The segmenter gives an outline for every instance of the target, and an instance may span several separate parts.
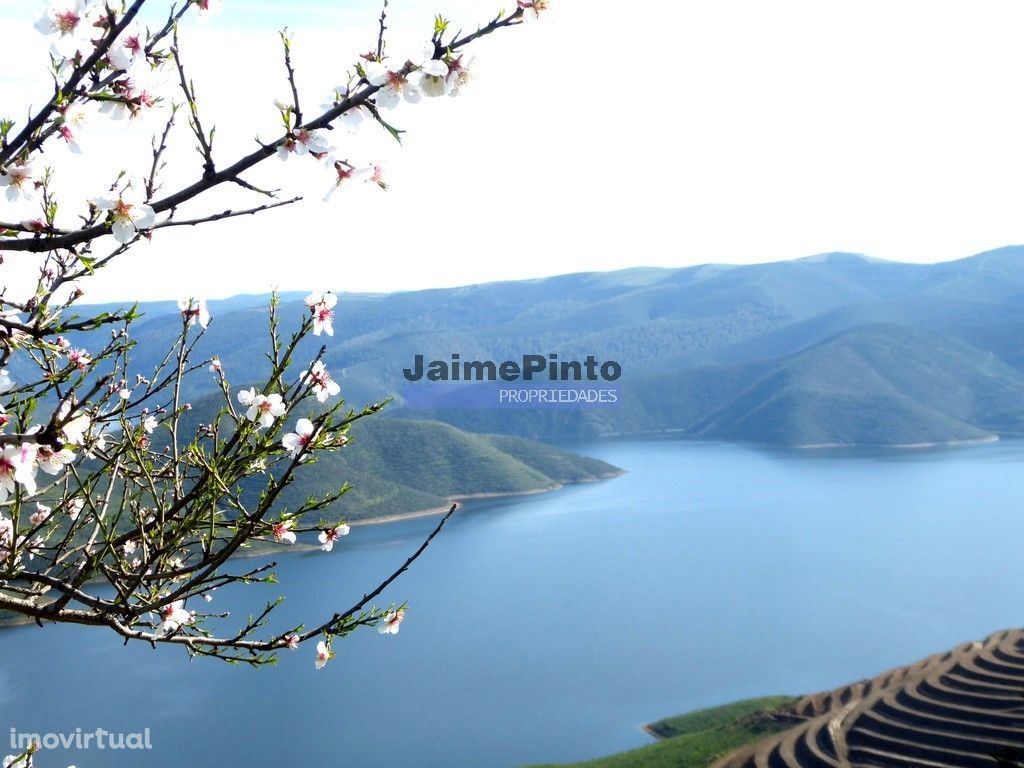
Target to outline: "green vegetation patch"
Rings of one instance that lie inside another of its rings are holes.
[[[731,751],[793,726],[793,721],[786,718],[773,716],[776,711],[794,702],[795,697],[775,696],[745,700],[658,721],[647,727],[663,741],[613,756],[572,764],[537,766],[533,768],[705,768]]]

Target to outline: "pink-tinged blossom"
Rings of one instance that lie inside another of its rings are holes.
[[[340,525],[330,528],[324,530],[319,534],[318,539],[321,545],[321,550],[328,552],[332,551],[334,543],[350,533],[350,526],[346,524],[340,524]]]
[[[36,189],[32,167],[26,163],[13,163],[0,170],[0,187],[6,188],[5,195],[8,201],[13,203],[22,200],[30,200],[34,197]]]
[[[384,179],[382,166],[378,164],[372,166],[370,178],[369,176],[366,182],[376,184],[381,190],[388,191],[388,185]]]
[[[85,505],[84,499],[78,498],[74,498],[69,501],[67,505],[67,514],[72,521],[77,521],[83,510]]]
[[[52,508],[42,504],[36,503],[36,510],[30,517],[30,523],[35,527],[43,525],[50,517],[52,512]]]
[[[190,298],[178,300],[178,306],[185,320],[189,326],[194,325],[197,321],[203,329],[208,327],[211,317],[205,300]]]
[[[87,0],[53,0],[49,7],[33,26],[43,35],[57,35],[51,47],[54,54],[63,59],[72,59],[77,53],[86,51],[91,48],[90,40],[94,31],[95,14],[89,10]]]
[[[325,642],[319,641],[316,647],[316,653],[315,666],[317,670],[322,669],[334,656],[333,652]]]
[[[205,18],[220,13],[222,9],[223,4],[222,0],[193,0],[196,7],[199,12],[200,18]]]
[[[291,544],[295,543],[296,539],[296,534],[290,530],[293,522],[287,521],[281,521],[272,525],[272,533],[276,541]]]
[[[549,0],[518,0],[517,5],[523,12],[523,20],[535,20],[539,19],[540,15],[548,10],[550,4]]]
[[[398,634],[402,622],[405,616],[405,609],[398,609],[400,610],[386,612],[378,626],[378,632],[381,634],[390,634],[394,635]]]
[[[331,148],[325,130],[316,130],[296,129],[278,145],[277,155],[280,159],[287,160],[292,153],[298,156],[312,155],[318,156],[328,152]]]
[[[13,521],[0,513],[0,548],[10,550],[15,534]]]
[[[325,202],[330,200],[336,192],[346,186],[349,186],[352,181],[365,176],[370,172],[368,168],[361,168],[353,166],[346,162],[339,161],[335,161],[333,165],[335,172],[332,182],[327,192],[323,198]]]
[[[248,390],[244,390],[238,393],[237,398],[240,403],[247,407],[246,418],[253,422],[257,422],[260,428],[269,428],[274,423],[275,419],[286,414],[287,407],[280,394],[276,393],[265,395],[256,393],[254,387]]]
[[[449,95],[453,97],[459,95],[461,89],[467,85],[472,78],[472,69],[473,57],[463,54],[451,55],[446,61],[449,71],[446,78]]]
[[[161,615],[162,621],[155,632],[158,637],[164,637],[174,633],[182,626],[191,624],[194,620],[194,613],[184,609],[184,600],[177,600],[161,608]]]
[[[311,385],[312,392],[320,403],[326,402],[329,397],[339,395],[341,386],[333,380],[322,361],[316,361],[308,371],[303,371],[300,377],[303,382]]]
[[[136,118],[144,114],[149,110],[155,108],[160,102],[160,98],[145,88],[140,88],[131,78],[115,82],[111,87],[115,98],[107,99],[102,102],[98,111],[109,116],[114,120],[119,121],[128,118]]]
[[[299,648],[300,641],[300,637],[296,634],[289,634],[283,638],[285,643],[285,647],[293,651]]]
[[[11,494],[15,493],[17,485],[20,484],[28,495],[34,494],[37,488],[35,476],[36,472],[35,463],[36,448],[32,444],[25,443],[18,446],[7,446],[0,454],[0,502],[5,501]]]
[[[337,302],[337,298],[333,292],[328,291],[321,293],[313,293],[306,297],[305,303],[313,315],[313,334],[318,337],[322,333],[333,336],[333,330],[334,308]]]
[[[297,421],[296,425],[295,432],[284,435],[282,439],[282,444],[292,458],[296,458],[304,453],[313,440],[313,436],[315,428],[312,422],[306,418],[302,418]]]
[[[150,205],[145,203],[140,195],[136,195],[131,189],[127,189],[116,197],[109,196],[96,198],[92,201],[100,211],[108,212],[112,218],[111,225],[111,231],[116,241],[121,244],[127,244],[144,230],[151,228],[155,223],[155,213]]]
[[[410,76],[399,71],[392,70],[379,62],[368,61],[363,66],[367,81],[373,86],[380,87],[374,95],[374,100],[378,107],[392,109],[398,106],[402,99],[410,103],[416,103],[420,101],[422,95],[416,83]]]
[[[57,132],[71,152],[75,154],[81,154],[81,148],[79,142],[80,130],[84,124],[86,116],[85,108],[77,103],[71,103],[60,110],[61,120]]]
[[[64,471],[65,467],[74,462],[76,455],[74,452],[66,448],[56,450],[52,447],[48,445],[39,445],[36,450],[36,456],[35,458],[38,468],[47,474],[52,475],[58,475]]]
[[[66,354],[68,361],[74,365],[78,370],[83,372],[87,370],[92,363],[91,355],[84,349],[70,349]]]
[[[146,42],[145,35],[137,25],[133,24],[121,34],[111,47],[108,53],[108,58],[111,64],[115,69],[129,71],[146,63]]]
[[[211,363],[208,369],[211,372],[218,374],[222,373],[222,364],[218,356],[211,359]]]

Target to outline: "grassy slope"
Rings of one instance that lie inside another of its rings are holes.
[[[533,768],[706,768],[716,760],[734,749],[757,740],[768,734],[790,727],[791,723],[772,720],[764,715],[793,702],[794,698],[778,696],[746,700],[714,708],[702,710],[652,723],[649,729],[664,740],[657,743],[613,756],[572,764],[537,766]]]
[[[294,508],[310,495],[329,493],[348,481],[353,487],[324,518],[343,517],[352,521],[420,511],[446,506],[452,497],[482,494],[518,494],[551,489],[563,483],[582,482],[619,474],[619,469],[598,460],[574,455],[524,439],[466,433],[441,422],[402,420],[376,416],[352,425],[352,442],[341,452],[321,455],[317,462],[300,468],[297,482],[281,493],[281,505]]]

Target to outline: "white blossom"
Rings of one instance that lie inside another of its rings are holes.
[[[145,203],[142,197],[129,188],[116,197],[105,196],[96,198],[92,201],[100,211],[109,212],[112,217],[111,231],[116,241],[121,244],[126,244],[143,231],[155,225],[155,213],[151,206]]]
[[[71,59],[79,52],[91,51],[91,39],[96,30],[93,26],[97,16],[89,7],[87,0],[52,0],[44,14],[35,22],[35,29],[45,35],[57,35],[50,48],[58,58]]]
[[[257,393],[253,387],[248,390],[243,390],[237,394],[237,398],[240,403],[247,407],[246,418],[253,422],[258,422],[260,428],[269,428],[274,423],[275,419],[286,414],[287,407],[280,394],[276,393],[265,395]]]
[[[316,654],[315,667],[319,670],[323,668],[334,655],[329,646],[324,641],[319,641],[316,647]]]
[[[36,490],[35,446],[28,443],[24,443],[19,446],[6,446],[0,454],[0,501],[4,501],[15,492],[19,483],[28,495],[34,494]]]
[[[530,21],[539,19],[540,15],[548,10],[549,6],[549,0],[518,0],[517,4],[519,9],[523,11],[523,21]]]
[[[330,528],[324,530],[319,534],[318,539],[321,544],[321,550],[328,552],[332,551],[334,543],[350,533],[350,526],[346,524],[340,524],[340,525]]]
[[[36,188],[31,165],[18,162],[11,164],[0,170],[0,187],[6,188],[5,196],[9,202],[16,202],[20,200],[31,200],[35,195]]]
[[[313,293],[306,297],[305,303],[313,315],[313,334],[318,337],[322,332],[333,337],[333,323],[334,313],[333,309],[337,302],[337,298],[333,292],[327,291],[322,293]]]
[[[272,533],[276,541],[291,544],[296,542],[296,535],[291,529],[292,521],[281,521],[272,525]]]
[[[38,468],[47,474],[52,475],[59,475],[64,469],[64,468],[74,462],[76,454],[68,448],[63,448],[56,450],[50,446],[46,445],[37,445],[35,460]]]
[[[34,527],[43,525],[49,518],[52,512],[52,508],[42,504],[36,503],[36,510],[30,517],[30,522]]]
[[[296,129],[278,145],[277,155],[280,159],[287,160],[291,154],[302,156],[311,154],[319,156],[331,150],[326,131],[316,130]]]
[[[72,521],[77,521],[85,505],[85,500],[81,498],[74,498],[69,501],[67,505],[67,514]]]
[[[387,612],[378,626],[378,632],[381,634],[398,634],[401,624],[405,616],[405,609],[399,609],[399,610]]]
[[[399,71],[392,70],[379,62],[365,62],[363,67],[367,81],[372,85],[380,88],[374,95],[374,100],[378,107],[392,109],[398,106],[402,99],[410,103],[416,103],[420,101],[422,95],[415,81],[410,76]]]
[[[157,637],[164,637],[174,633],[182,626],[191,624],[194,620],[196,614],[185,609],[183,600],[176,600],[163,607],[161,611],[162,622],[157,628],[156,633]]]
[[[300,378],[303,382],[311,384],[311,388],[318,401],[322,403],[332,396],[340,394],[340,385],[333,379],[322,361],[317,360],[312,366],[310,370],[301,372]]]
[[[84,124],[86,116],[85,108],[77,103],[72,103],[60,110],[61,118],[57,133],[64,141],[69,150],[75,154],[81,154],[81,148],[79,142],[80,130]]]
[[[302,418],[297,421],[296,425],[295,432],[286,434],[282,439],[282,444],[292,458],[295,458],[304,452],[313,439],[314,427],[313,423],[307,418]]]
[[[144,34],[138,24],[131,24],[118,38],[111,47],[108,53],[108,58],[110,62],[116,69],[129,71],[146,64],[146,42]]]
[[[438,97],[446,95],[449,91],[448,79],[449,67],[444,61],[437,59],[429,59],[418,69],[419,82],[418,86],[423,95],[429,97]]]
[[[197,321],[203,329],[208,327],[211,317],[207,307],[206,300],[190,298],[179,300],[177,304],[188,325],[194,325]]]
[[[348,133],[355,133],[361,124],[372,117],[370,112],[365,105],[361,104],[350,108],[341,114],[337,121]]]

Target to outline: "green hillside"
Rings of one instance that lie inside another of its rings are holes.
[[[770,734],[784,730],[792,725],[792,721],[773,717],[771,712],[794,702],[794,698],[777,696],[746,700],[659,721],[650,725],[647,729],[663,740],[655,744],[608,757],[571,764],[537,766],[533,768],[708,768],[714,761],[739,747],[759,740]]]
[[[620,470],[601,461],[568,453],[527,439],[471,434],[440,422],[371,417],[353,425],[350,444],[340,452],[322,455],[315,464],[300,468],[297,481],[281,495],[282,504],[295,507],[311,494],[325,493],[347,481],[354,486],[329,514],[355,520],[400,514],[447,506],[453,497],[516,494],[554,489],[561,484],[591,481],[618,475]]]

